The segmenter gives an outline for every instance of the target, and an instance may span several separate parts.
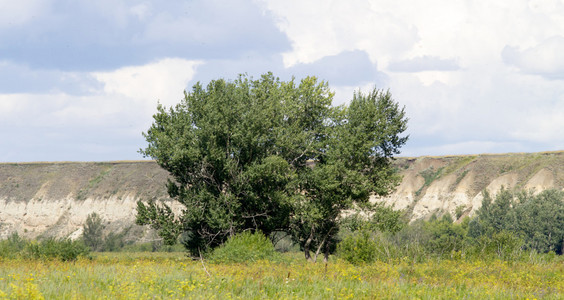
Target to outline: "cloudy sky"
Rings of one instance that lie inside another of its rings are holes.
[[[0,0],[0,162],[35,161],[96,161],[142,159],[138,149],[146,145],[141,133],[149,127],[158,101],[168,106],[179,102],[185,90],[200,80],[204,84],[215,78],[234,79],[240,72],[256,76],[269,71],[283,79],[314,75],[329,82],[336,95],[334,104],[346,103],[357,88],[366,91],[374,87],[390,90],[395,99],[405,107],[409,120],[409,140],[401,156],[551,151],[564,149],[564,0],[514,0],[508,1],[440,0],[415,1],[393,0],[360,1],[248,0],[123,1],[109,0],[85,1],[59,0]]]

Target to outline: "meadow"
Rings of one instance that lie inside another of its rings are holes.
[[[306,262],[300,253],[285,253],[279,261],[260,261],[238,264],[215,263],[190,259],[183,253],[93,253],[92,257],[69,261],[33,259],[0,259],[0,299],[267,299],[485,299],[564,299],[564,261],[559,257],[548,259],[541,258],[522,261],[438,259],[415,263],[404,259],[391,262],[377,262],[361,265],[353,265],[332,256],[327,264]]]

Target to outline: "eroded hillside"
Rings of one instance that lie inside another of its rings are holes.
[[[136,204],[137,200],[162,199],[179,209],[167,196],[165,185],[168,174],[155,163],[148,161],[131,162],[85,163],[42,163],[0,164],[0,238],[5,238],[13,232],[32,238],[48,236],[65,237],[78,237],[82,232],[82,226],[89,214],[95,211],[104,219],[107,231],[119,231],[127,229],[137,238],[150,236],[150,231],[134,225]],[[395,162],[399,171],[403,176],[403,182],[391,196],[377,200],[386,202],[398,209],[406,209],[413,219],[425,218],[432,214],[471,215],[481,206],[482,191],[486,189],[495,194],[502,186],[511,189],[534,189],[538,192],[549,188],[564,189],[564,152],[548,152],[548,153],[399,158]]]
[[[136,204],[137,200],[167,199],[165,185],[168,173],[153,162],[142,162],[76,163],[42,163],[0,164],[0,237],[4,238],[15,231],[24,236],[34,238],[46,236],[67,237],[78,237],[82,232],[82,226],[89,214],[95,212],[99,214],[105,222],[106,231],[133,230],[137,236],[147,235],[145,229],[134,225]]]
[[[483,198],[482,191],[486,190],[495,195],[501,188],[533,190],[537,193],[546,189],[564,189],[564,151],[543,153],[488,155],[403,158],[397,159],[396,164],[403,177],[402,182],[393,194],[380,200],[392,205],[397,209],[404,209],[411,213],[412,220],[428,217],[434,213],[440,214],[449,213],[455,218],[459,216],[473,215],[480,206]]]

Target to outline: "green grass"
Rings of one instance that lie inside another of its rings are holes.
[[[243,299],[394,299],[402,298],[431,299],[505,299],[509,298],[526,299],[562,299],[564,295],[564,265],[561,261],[549,263],[516,262],[512,263],[497,261],[490,262],[455,260],[435,260],[424,263],[415,263],[404,260],[388,263],[379,262],[356,266],[332,258],[327,265],[320,263],[315,264],[304,261],[301,254],[295,253],[284,254],[284,260],[280,262],[261,261],[236,264],[219,264],[192,260],[181,253],[98,253],[92,260],[84,259],[74,262],[31,260],[0,260],[0,299],[228,299],[232,298]]]
[[[443,167],[439,168],[436,170],[432,167],[429,168],[420,172],[419,175],[421,175],[424,179],[424,183],[419,190],[415,192],[415,195],[418,196],[420,195],[424,188],[430,186],[433,181],[441,177],[443,169],[445,169]]]
[[[87,187],[79,190],[77,194],[77,200],[84,200],[86,197],[89,191],[95,188],[103,180],[105,176],[109,174],[112,169],[112,165],[106,165],[103,163],[98,163],[96,164],[104,165],[104,169],[94,178],[90,179]]]
[[[443,173],[443,175],[447,175],[457,171],[461,169],[469,164],[477,158],[477,156],[463,156],[461,157],[456,157],[453,162],[450,163],[445,169]]]

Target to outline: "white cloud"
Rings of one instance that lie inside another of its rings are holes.
[[[93,73],[94,77],[104,84],[103,92],[109,95],[120,95],[130,99],[134,99],[151,103],[156,104],[157,100],[164,104],[169,105],[177,103],[182,97],[182,93],[186,88],[189,81],[193,78],[197,66],[203,62],[169,58],[160,61],[142,66],[128,67],[121,68],[110,72],[99,72]]]
[[[505,62],[516,67],[521,71],[526,73],[542,75],[548,78],[555,79],[564,79],[564,36],[556,36],[546,40],[535,46],[521,51],[518,47],[507,46],[503,51],[502,55]]]
[[[2,119],[5,119],[12,115],[19,113],[23,113],[25,111],[26,105],[25,101],[28,99],[23,95],[0,94],[0,116],[2,116]]]
[[[0,139],[11,148],[0,150],[0,161],[72,160],[131,159],[140,158],[136,151],[144,145],[141,133],[146,130],[152,121],[151,116],[156,110],[157,100],[166,105],[177,104],[183,96],[183,92],[194,75],[196,66],[201,62],[168,58],[147,65],[122,68],[107,72],[85,73],[80,72],[50,73],[79,78],[95,78],[102,83],[97,89],[88,94],[73,95],[61,91],[33,93],[12,93],[0,94]]]
[[[136,0],[126,3],[104,0],[92,3],[35,1],[29,0],[8,2],[0,0],[0,51],[4,58],[0,65],[0,133],[13,143],[18,143],[17,136],[30,136],[28,145],[49,136],[73,144],[100,144],[112,137],[118,141],[131,139],[136,146],[142,142],[141,131],[146,130],[158,100],[165,105],[176,104],[182,97],[182,91],[191,83],[219,78],[234,79],[238,73],[248,73],[257,77],[270,70],[285,80],[294,75],[315,75],[328,80],[335,93],[335,104],[347,102],[355,89],[389,88],[395,99],[406,107],[411,138],[404,152],[418,155],[481,152],[542,151],[564,146],[564,97],[564,62],[560,53],[564,53],[564,2],[560,0],[518,0],[508,1],[437,0],[419,1],[397,0],[308,1],[290,0],[242,0],[226,4],[221,1],[172,1],[162,5],[152,0]]]
[[[284,54],[286,66],[302,62],[319,61],[323,58],[344,51],[364,50],[388,77],[387,82],[395,99],[406,106],[412,143],[408,142],[405,151],[416,154],[454,153],[532,151],[550,150],[564,144],[563,121],[562,95],[564,88],[560,83],[546,78],[564,78],[564,62],[560,53],[564,51],[564,7],[563,1],[498,1],[444,0],[419,1],[395,0],[331,2],[321,1],[266,1],[265,6],[278,17],[278,26],[292,42],[292,49]],[[542,74],[545,78],[532,76],[526,74]],[[340,92],[345,87],[333,87]]]
[[[554,104],[550,106],[544,105],[531,105],[523,115],[521,121],[513,130],[509,131],[511,137],[520,140],[526,140],[536,142],[548,143],[553,142],[563,147],[564,147],[564,96],[560,95],[554,100]]]
[[[364,50],[385,69],[390,60],[395,61],[426,55],[459,59],[462,66],[479,63],[488,63],[499,60],[499,54],[506,44],[528,47],[544,39],[564,31],[564,5],[558,1],[535,1],[531,3],[525,0],[509,1],[434,0],[428,1],[387,0],[357,1],[337,1],[329,3],[325,1],[296,1],[265,0],[267,8],[277,15],[279,28],[287,34],[293,45],[293,49],[284,55],[287,65],[302,62],[308,63],[329,55],[333,55],[346,50]]]
[[[278,18],[278,27],[287,34],[292,43],[293,50],[284,54],[284,62],[287,67],[300,63],[311,63],[326,56],[335,55],[344,51],[361,50],[366,51],[373,62],[386,63],[388,58],[393,54],[403,53],[411,48],[417,40],[417,30],[408,23],[385,10],[388,5],[372,5],[367,1],[333,1],[329,3],[325,1],[295,1],[267,1],[266,5]]]
[[[389,70],[397,72],[411,72],[434,71],[455,71],[461,68],[455,60],[451,59],[444,59],[437,57],[432,56],[424,55],[401,61],[393,62],[389,65]]]

